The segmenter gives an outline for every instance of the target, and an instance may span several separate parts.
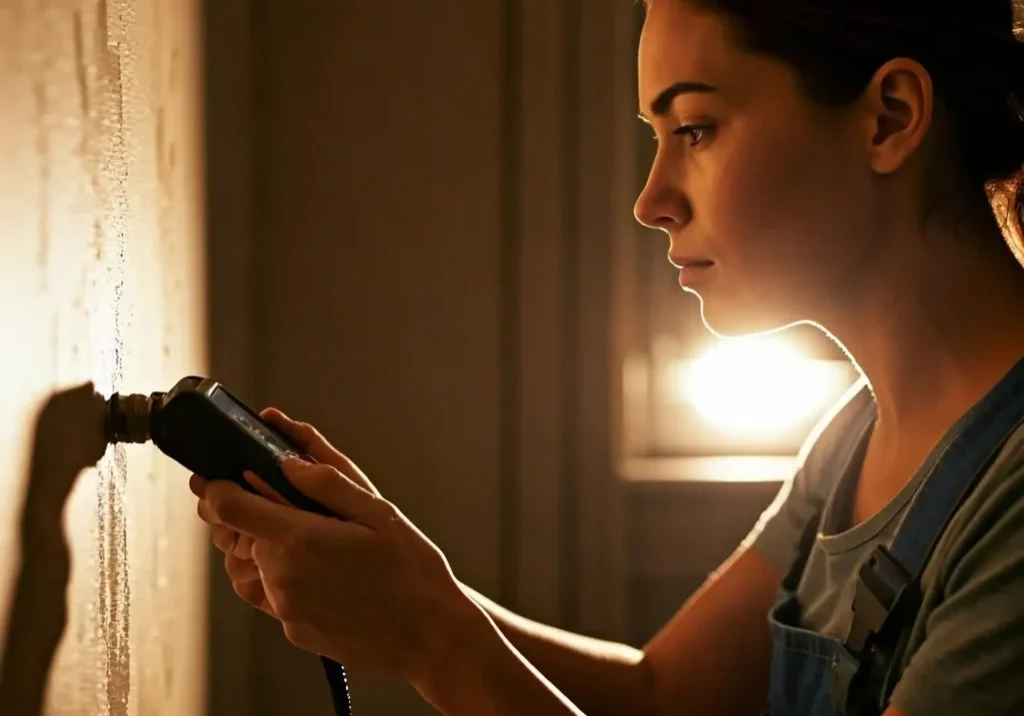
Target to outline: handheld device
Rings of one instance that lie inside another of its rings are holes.
[[[107,442],[142,443],[151,441],[164,453],[191,471],[209,480],[231,480],[250,492],[256,491],[242,476],[245,470],[254,472],[294,507],[326,516],[333,516],[331,512],[289,484],[280,465],[290,456],[315,461],[296,444],[264,421],[252,410],[215,380],[188,375],[167,392],[121,395],[114,393],[108,401]],[[352,711],[344,666],[322,655],[321,660],[330,688],[336,716],[350,716]]]
[[[298,508],[327,516],[332,515],[328,510],[293,487],[282,472],[281,463],[289,457],[300,457],[309,461],[314,461],[289,439],[264,421],[257,414],[220,384],[211,379],[188,375],[167,392],[154,392],[148,396],[137,394],[123,396],[115,393],[108,401],[108,442],[138,443],[151,441],[164,453],[193,472],[211,480],[231,480],[250,492],[254,489],[243,479],[243,471],[248,470],[260,477],[287,501]]]

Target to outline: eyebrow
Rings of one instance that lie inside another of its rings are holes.
[[[692,93],[698,93],[705,94],[717,91],[716,87],[702,82],[684,81],[675,83],[664,90],[651,102],[650,111],[653,116],[661,116],[667,113],[676,97],[683,94]],[[640,118],[645,120],[649,118],[641,111]]]

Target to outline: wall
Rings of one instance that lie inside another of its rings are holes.
[[[205,370],[204,265],[201,242],[196,3],[187,1],[158,3],[154,0],[17,0],[0,5],[0,393],[0,449],[5,461],[0,478],[0,614],[6,614],[17,569],[19,509],[29,467],[33,417],[51,390],[90,379],[102,393],[163,390],[185,373]],[[147,447],[109,449],[97,468],[82,473],[65,512],[72,558],[68,624],[51,676],[47,713],[65,716],[108,714],[199,714],[204,686],[205,536],[195,516],[186,473]]]
[[[680,607],[735,550],[764,510],[779,493],[779,482],[770,480],[744,482],[721,480],[659,482],[650,476],[631,485],[627,502],[626,534],[629,635],[630,642],[640,644],[652,638]]]

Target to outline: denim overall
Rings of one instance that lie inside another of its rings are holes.
[[[779,598],[769,617],[773,641],[768,716],[879,716],[885,709],[897,678],[902,645],[920,604],[920,575],[931,551],[957,508],[985,471],[1007,439],[1024,420],[1024,362],[1023,358],[949,431],[921,468],[928,472],[890,545],[878,545],[862,564],[853,602],[853,622],[845,640],[826,636],[801,628],[800,606],[794,595],[820,525],[820,513],[810,520],[795,561],[782,583]],[[845,465],[853,448],[837,450],[833,465]]]

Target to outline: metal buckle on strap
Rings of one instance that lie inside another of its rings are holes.
[[[830,696],[834,706],[843,713],[852,716],[878,713],[880,693],[875,695],[867,682],[877,680],[882,674],[868,674],[882,666],[883,671],[899,636],[898,617],[913,579],[884,546],[878,545],[860,568],[852,607],[853,617],[845,643],[833,659],[831,671]]]

